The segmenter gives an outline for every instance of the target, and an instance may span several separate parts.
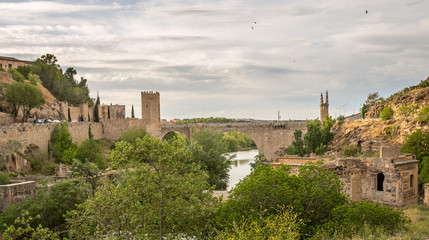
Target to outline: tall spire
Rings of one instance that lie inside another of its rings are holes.
[[[323,103],[323,93],[321,93],[320,100],[320,105],[324,104]]]
[[[328,91],[326,89],[326,104],[330,103],[328,101]]]

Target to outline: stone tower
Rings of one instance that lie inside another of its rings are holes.
[[[323,122],[325,120],[326,116],[329,116],[329,106],[328,95],[328,91],[326,91],[326,100],[324,104],[323,99],[323,93],[321,93],[320,104],[320,120]]]
[[[150,124],[150,123],[155,124],[159,124],[160,122],[160,96],[159,92],[147,91],[143,92],[141,92],[141,100],[142,116],[142,120]]]

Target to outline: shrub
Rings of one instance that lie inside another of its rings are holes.
[[[70,147],[74,147],[76,146],[72,143],[72,139],[69,131],[68,130],[67,123],[60,123],[62,124],[57,124],[54,128],[51,134],[51,137],[49,141],[48,148],[49,155],[53,157],[57,162],[61,162],[62,159],[64,154],[64,151],[70,148]]]
[[[421,109],[421,110],[418,114],[418,121],[421,123],[429,123],[429,106],[426,106]]]
[[[357,146],[353,145],[346,145],[348,146],[344,146],[341,151],[341,155],[345,157],[354,157],[358,155],[359,149]]]
[[[404,226],[409,220],[402,211],[396,210],[391,207],[369,202],[361,202],[357,203],[352,203],[348,205],[343,205],[336,208],[331,212],[332,220],[326,224],[323,228],[338,231],[349,236],[357,232],[366,224],[372,227],[381,227],[386,231],[391,233],[399,228]]]
[[[380,113],[380,118],[383,120],[389,120],[393,117],[394,113],[393,109],[392,108],[388,106],[389,107],[385,107]]]
[[[413,116],[415,114],[416,110],[418,107],[415,105],[405,105],[407,106],[403,106],[398,109],[398,113],[400,116],[407,117]]]
[[[11,68],[7,71],[12,74],[12,77],[15,81],[22,82],[25,80],[25,77],[19,72],[15,69],[13,68]]]
[[[9,184],[11,183],[10,176],[8,173],[0,173],[0,185],[4,185]]]
[[[345,121],[345,117],[342,115],[340,115],[337,119],[338,124],[340,125],[344,123]]]

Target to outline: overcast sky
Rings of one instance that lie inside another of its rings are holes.
[[[137,117],[141,116],[140,91],[159,91],[161,95],[161,118],[224,117],[264,119],[277,119],[278,110],[282,119],[313,119],[319,117],[320,92],[329,90],[330,114],[335,117],[339,115],[356,113],[369,93],[376,92],[385,97],[409,85],[415,85],[429,76],[429,0],[367,0],[355,1],[333,0],[285,0],[281,1],[223,0],[118,1],[79,0],[47,1],[1,1],[0,2],[0,56],[7,56],[25,60],[34,60],[46,53],[55,54],[62,68],[75,67],[79,77],[87,78],[92,98],[99,92],[102,104],[126,104],[128,117],[133,103]]]

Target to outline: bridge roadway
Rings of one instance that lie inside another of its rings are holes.
[[[161,126],[161,139],[167,134],[171,132],[177,132],[184,135],[189,139],[192,139],[193,132],[198,131],[204,128],[208,128],[215,131],[224,132],[236,130],[244,133],[250,136],[250,137],[255,143],[260,153],[264,153],[267,159],[273,159],[279,155],[275,153],[282,147],[286,147],[290,145],[294,139],[294,134],[295,129],[301,130],[304,134],[306,130],[306,121],[302,120],[295,121],[292,120],[288,121],[257,121],[245,122],[223,123],[208,123],[186,124],[171,125],[163,124]]]

